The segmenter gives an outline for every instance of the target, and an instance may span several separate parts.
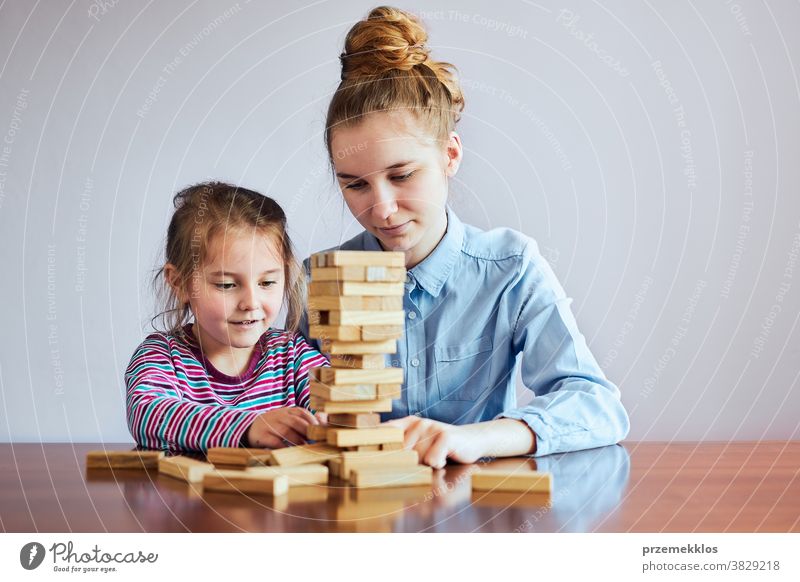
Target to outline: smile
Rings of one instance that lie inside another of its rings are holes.
[[[253,327],[258,323],[259,323],[263,320],[259,319],[260,320],[253,320],[233,321],[229,323],[236,325],[240,327],[248,328]]]
[[[385,234],[394,236],[404,234],[410,227],[412,221],[408,221],[404,223],[393,227],[378,227],[379,231]]]

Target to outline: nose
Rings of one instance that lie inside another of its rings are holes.
[[[395,213],[397,212],[398,208],[396,197],[390,185],[386,184],[378,184],[373,189],[373,197],[371,211],[376,220],[384,222]]]
[[[258,307],[258,303],[256,291],[256,288],[251,285],[244,285],[240,294],[238,308],[242,311],[255,311]]]

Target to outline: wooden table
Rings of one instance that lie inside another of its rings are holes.
[[[287,496],[276,498],[201,492],[182,482],[151,472],[85,470],[86,451],[105,448],[99,444],[0,444],[0,525],[5,532],[316,532],[339,531],[455,532],[800,532],[800,441],[718,443],[625,443],[621,445],[532,459],[518,458],[493,461],[497,465],[516,466],[522,463],[553,474],[554,490],[549,500],[540,496],[471,492],[469,475],[475,466],[453,465],[435,473],[434,487],[356,490],[342,484],[292,489]],[[130,450],[131,444],[106,444],[105,449]]]

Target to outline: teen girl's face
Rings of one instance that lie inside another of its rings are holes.
[[[445,207],[448,193],[448,178],[456,174],[462,155],[460,139],[456,133],[452,133],[447,144],[434,140],[412,115],[406,112],[369,113],[359,124],[334,130],[331,142],[332,158],[337,179],[347,205],[353,215],[363,227],[377,238],[385,250],[405,252],[407,268],[415,266],[430,254],[445,234],[447,223]]]
[[[189,300],[196,324],[195,328],[203,349],[209,359],[221,353],[248,357],[260,337],[276,319],[282,306],[285,282],[283,260],[273,237],[259,232],[233,229],[215,236],[209,244],[207,261],[193,278]]]

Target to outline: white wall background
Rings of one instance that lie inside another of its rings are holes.
[[[402,7],[419,12],[428,22],[434,56],[458,65],[468,105],[460,127],[467,157],[453,189],[453,204],[464,220],[482,227],[511,226],[536,238],[571,296],[580,326],[610,377],[620,384],[632,421],[631,439],[781,439],[799,436],[800,292],[800,88],[798,81],[800,4],[789,0],[542,2],[408,2]],[[259,189],[277,198],[288,211],[297,247],[304,256],[358,232],[330,180],[321,135],[328,100],[339,79],[338,55],[347,29],[373,6],[373,2],[119,1],[31,2],[9,0],[0,5],[0,260],[3,267],[0,355],[0,441],[130,441],[125,422],[123,372],[154,311],[150,279],[160,254],[174,190],[202,179],[219,178]]]

